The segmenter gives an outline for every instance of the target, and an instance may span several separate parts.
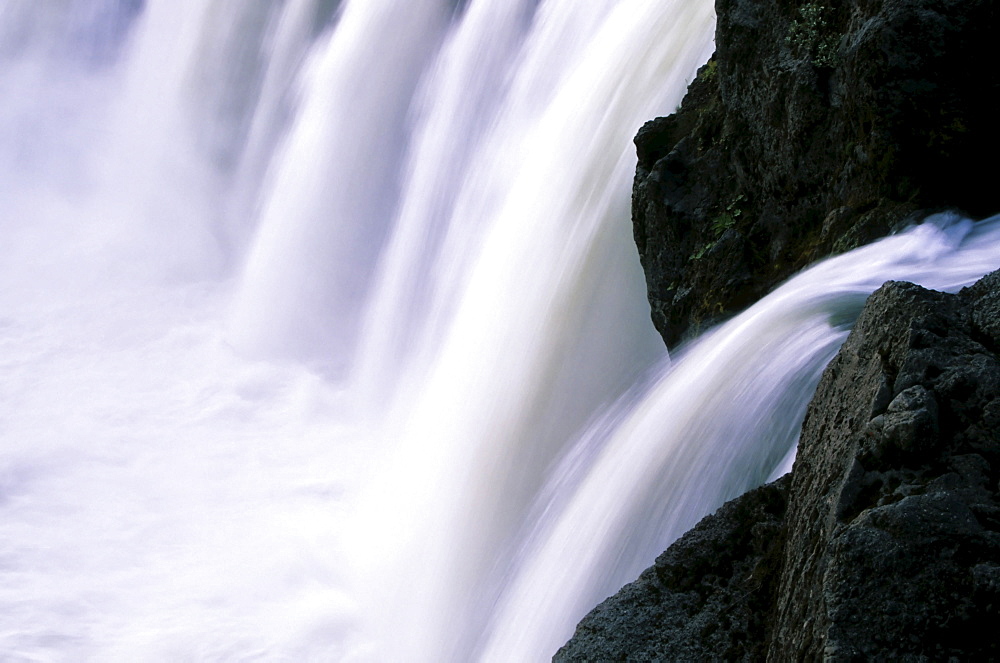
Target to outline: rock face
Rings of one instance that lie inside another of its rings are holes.
[[[903,283],[888,283],[871,296],[847,342],[825,372],[806,416],[794,469],[789,477],[730,502],[672,546],[639,579],[590,613],[554,660],[897,661],[995,660],[1000,657],[1000,642],[991,631],[1000,621],[1000,280],[998,271],[954,296]]]
[[[991,632],[1000,618],[1000,277],[998,271],[955,296],[928,291],[910,284],[888,283],[871,297],[850,337],[824,374],[805,421],[792,475],[728,503],[669,548],[639,579],[594,609],[555,661],[917,661],[1000,660],[1000,640]],[[699,72],[677,114],[648,122],[636,136],[638,163],[633,192],[633,224],[655,325],[669,346],[755,301],[807,263],[870,242],[903,222],[943,207],[958,208],[975,217],[995,212],[991,170],[979,167],[1000,148],[992,107],[1000,93],[992,42],[997,24],[993,0],[854,0],[842,3],[795,0],[717,0],[717,53]]]
[[[669,346],[756,300],[798,269],[824,256],[848,250],[883,235],[909,215],[943,206],[957,207],[975,216],[993,213],[992,171],[979,165],[998,151],[998,131],[993,108],[1000,91],[992,46],[997,25],[993,0],[854,0],[842,3],[794,0],[717,0],[717,52],[699,73],[676,115],[647,122],[636,137],[638,164],[633,192],[634,234],[646,276],[653,321]]]
[[[983,659],[1000,655],[1000,641],[986,635],[1000,617],[1000,391],[1000,334],[1000,275],[998,271],[956,296],[927,291],[909,284],[888,284],[871,298],[850,338],[826,372],[807,415],[793,475],[786,523],[788,536],[770,653],[771,660],[916,660]]]
[[[772,608],[777,576],[772,567],[781,563],[783,523],[789,483],[788,477],[750,492],[718,509],[670,547],[635,581],[597,607],[579,625],[573,639],[555,655],[553,661],[699,661],[708,660],[743,661],[762,660],[766,653],[767,619]]]

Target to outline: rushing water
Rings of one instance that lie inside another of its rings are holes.
[[[787,468],[808,396],[869,292],[890,277],[954,290],[997,266],[998,220],[976,225],[950,216],[815,267],[668,360],[650,324],[628,219],[633,133],[644,120],[674,109],[695,69],[711,53],[712,3],[701,0],[272,0],[5,0],[0,12],[0,378],[0,648],[6,660],[530,661],[548,659],[588,608],[639,573],[670,541],[719,504]]]

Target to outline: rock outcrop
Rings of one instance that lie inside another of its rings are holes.
[[[728,503],[672,546],[639,579],[603,603],[581,622],[573,639],[555,656],[556,661],[662,660],[667,661],[959,661],[1000,659],[1000,640],[991,632],[1000,618],[1000,271],[953,296],[902,283],[888,283],[871,296],[844,347],[825,371],[805,420],[792,475]]]
[[[750,492],[722,506],[717,513],[706,518],[662,554],[640,577],[594,609],[579,625],[573,639],[555,655],[554,661],[645,661],[764,660],[769,622],[778,576],[772,567],[780,564],[789,479],[788,474],[783,479]]]
[[[636,137],[638,160],[633,196],[633,231],[646,277],[653,322],[669,346],[755,301],[798,269],[824,256],[845,251],[880,237],[908,217],[941,207],[956,207],[976,217],[994,212],[992,171],[980,165],[998,152],[998,131],[993,110],[1000,88],[992,47],[997,25],[993,0],[854,0],[850,2],[755,0],[717,0],[716,54],[699,72],[677,114],[648,122]]]
[[[826,370],[807,413],[792,474],[728,503],[671,546],[640,578],[590,612],[555,661],[937,661],[1000,660],[1000,642],[990,630],[1000,620],[1000,281],[1000,271],[953,296],[910,285],[891,282],[872,295],[844,347]],[[638,160],[633,192],[633,225],[655,324],[669,347],[755,301],[797,270],[820,258],[857,247],[931,211],[955,207],[975,217],[995,212],[990,169],[980,167],[1000,146],[991,108],[1000,88],[991,51],[997,16],[991,0],[855,0],[846,3],[794,0],[717,0],[716,54],[699,72],[677,114],[648,122],[635,138]]]

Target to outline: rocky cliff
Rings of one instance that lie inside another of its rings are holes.
[[[556,656],[555,661],[940,661],[997,660],[1000,644],[992,632],[1000,617],[1000,274],[996,272],[954,296],[903,283],[888,283],[870,297],[846,344],[825,372],[807,414],[792,475],[728,503],[673,545],[639,579],[603,603],[581,622],[573,639]]]
[[[675,543],[642,576],[588,614],[555,661],[952,661],[1000,659],[1000,641],[993,637],[1000,599],[1000,272],[953,296],[902,283],[888,283],[870,298],[851,336],[827,369],[810,406],[792,475],[731,501]],[[992,48],[996,14],[992,0],[854,0],[844,3],[773,0],[717,0],[717,52],[701,70],[676,114],[648,122],[636,136],[638,163],[633,192],[633,225],[655,324],[669,347],[758,299],[791,274],[814,260],[856,247],[939,208],[957,208],[976,218],[994,212],[993,169],[983,167],[1000,147],[992,107],[1000,92]]]
[[[998,132],[993,107],[1000,93],[993,43],[997,25],[993,0],[853,0],[845,3],[793,0],[717,0],[716,54],[699,72],[677,113],[648,122],[636,137],[638,160],[633,199],[634,234],[646,276],[653,321],[669,346],[755,301],[795,271],[822,257],[847,250],[884,235],[904,219],[944,206],[956,207],[974,216],[995,213],[992,189],[993,170],[981,165],[998,151]]]

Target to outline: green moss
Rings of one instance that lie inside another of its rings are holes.
[[[727,230],[735,226],[738,218],[743,214],[742,205],[745,201],[744,195],[740,194],[727,205],[723,213],[713,218],[711,222],[711,227],[716,237],[720,236]]]
[[[700,260],[716,246],[724,233],[728,230],[735,227],[738,219],[742,214],[741,204],[745,201],[744,195],[740,194],[730,202],[722,213],[714,217],[710,222],[710,229],[713,236],[712,240],[705,244],[695,251],[689,256],[689,260],[694,261]]]
[[[799,18],[793,20],[786,36],[785,43],[797,56],[809,59],[815,67],[834,67],[837,62],[837,49],[840,39],[839,35],[831,34],[826,34],[828,28],[825,16],[828,8],[816,2],[807,2],[799,8]]]
[[[727,230],[735,225],[737,219],[730,213],[728,212],[714,218],[711,222],[711,227],[716,236],[720,236]]]
[[[711,81],[717,76],[717,63],[714,58],[709,60],[700,72],[700,78],[705,81]]]
[[[689,261],[696,261],[700,260],[717,245],[717,241],[710,241],[691,254],[689,257]]]

